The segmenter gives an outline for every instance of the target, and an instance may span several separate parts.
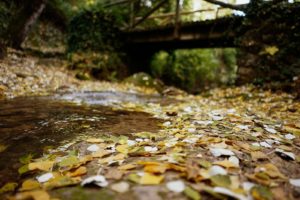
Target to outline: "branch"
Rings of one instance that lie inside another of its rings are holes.
[[[205,1],[213,4],[218,5],[224,8],[227,8],[237,10],[244,11],[247,6],[247,4],[241,4],[237,5],[221,2],[223,1],[213,0],[203,0]]]

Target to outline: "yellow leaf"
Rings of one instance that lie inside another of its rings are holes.
[[[38,162],[30,163],[28,166],[29,170],[35,170],[50,171],[52,168],[54,164],[54,161],[40,161],[42,162]]]
[[[164,178],[164,176],[159,176],[148,173],[144,173],[144,175],[142,176],[140,180],[140,184],[147,185],[156,185],[161,183],[161,182]]]
[[[59,164],[60,167],[65,167],[75,165],[79,163],[79,158],[78,160],[77,156],[71,155],[73,156],[68,156],[68,157],[63,159]]]
[[[270,163],[266,164],[260,165],[256,167],[255,171],[262,171],[267,174],[270,178],[279,178],[286,179],[285,175],[282,174],[276,166]]]
[[[264,160],[268,159],[268,156],[262,152],[260,151],[253,151],[252,153],[251,151],[251,156],[252,160],[256,162],[256,161],[260,160]]]
[[[46,191],[42,190],[34,190],[36,191],[32,191],[19,193],[15,196],[17,200],[26,200],[30,199],[37,200],[50,200],[50,196]]]
[[[124,145],[118,145],[116,148],[117,151],[121,153],[126,154],[128,153],[128,145],[122,144]]]
[[[31,179],[29,179],[27,180],[22,183],[22,187],[21,187],[20,191],[24,191],[33,190],[40,188],[40,183],[38,181]]]
[[[86,167],[82,166],[78,168],[67,173],[66,175],[70,177],[82,176],[83,175],[87,173],[87,171]]]
[[[135,164],[128,164],[120,166],[117,168],[120,170],[128,170],[136,168],[138,166]]]
[[[222,161],[218,161],[214,162],[214,164],[225,167],[226,168],[239,168],[239,166],[238,166],[232,162],[228,160],[224,160]]]
[[[92,153],[92,157],[95,158],[101,158],[107,155],[111,154],[111,152],[104,150],[100,150],[96,152],[94,152]]]
[[[17,183],[13,182],[8,182],[10,183],[6,183],[5,185],[0,188],[0,194],[8,192],[13,192],[18,185]]]
[[[292,134],[300,136],[300,129],[295,127],[289,126],[284,126],[283,129],[288,132],[292,133]]]
[[[0,144],[0,153],[6,150],[8,146],[6,145]]]
[[[267,46],[269,47],[265,47],[264,51],[269,54],[273,56],[274,55],[279,51],[278,47],[274,46]]]
[[[86,141],[89,143],[100,143],[104,142],[104,140],[99,138],[88,138]]]
[[[68,186],[75,185],[81,182],[81,178],[79,177],[72,178],[67,176],[58,176],[53,179],[52,179],[44,184],[44,188],[46,189],[50,189],[62,187]]]
[[[153,173],[166,173],[164,172],[168,169],[168,165],[164,164],[160,164],[158,165],[147,165],[144,167],[144,171],[146,172]]]

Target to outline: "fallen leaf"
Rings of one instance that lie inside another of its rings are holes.
[[[63,187],[74,185],[75,185],[81,182],[81,178],[77,177],[74,178],[66,176],[58,176],[54,178],[49,180],[49,181],[44,184],[44,188],[49,189],[51,189]]]
[[[14,182],[11,182],[7,183],[3,186],[0,188],[0,194],[2,194],[8,192],[13,192],[16,188],[18,185],[18,184]]]
[[[116,148],[117,151],[124,154],[127,154],[129,150],[128,149],[128,145],[124,144],[122,145],[118,145]]]
[[[160,184],[160,183],[164,178],[164,176],[160,175],[161,176],[151,174],[149,173],[143,173],[145,174],[141,177],[140,182],[140,184],[145,185],[155,185]]]
[[[231,180],[229,176],[227,175],[222,175],[218,174],[218,175],[211,176],[210,179],[212,183],[216,186],[228,188],[231,186]]]
[[[119,180],[123,177],[124,173],[125,172],[118,170],[120,169],[113,168],[111,169],[109,169],[107,173],[105,175],[106,178],[109,179]]]
[[[105,141],[103,139],[97,138],[88,138],[86,141],[89,143],[102,143]]]
[[[300,187],[300,179],[289,179],[289,183],[294,186],[296,187]]]
[[[38,182],[43,183],[48,181],[53,178],[54,178],[54,175],[51,173],[47,173],[45,174],[44,174],[40,176],[37,177]]]
[[[251,151],[251,156],[252,160],[256,162],[256,161],[261,160],[265,160],[269,159],[267,155],[260,151],[253,151],[252,153]]]
[[[247,200],[249,199],[245,196],[241,194],[236,193],[226,188],[220,187],[215,187],[213,190],[214,192],[229,196],[239,200]]]
[[[81,186],[85,186],[91,184],[97,185],[97,186],[101,187],[105,187],[109,184],[108,183],[105,178],[104,176],[98,175],[94,175],[96,176],[91,176],[85,179],[81,182]]]
[[[35,191],[24,192],[16,194],[15,199],[20,200],[26,200],[30,199],[37,200],[50,200],[50,196],[46,191],[42,190],[33,190]]]
[[[272,200],[273,198],[273,196],[270,190],[266,187],[258,185],[255,186],[251,188],[250,192],[252,196],[255,200]]]
[[[113,154],[112,153],[112,152],[104,150],[98,150],[100,151],[93,152],[92,155],[93,158],[101,158],[107,155]]]
[[[267,174],[270,178],[279,178],[286,179],[286,178],[279,170],[276,166],[270,163],[268,163],[266,164],[259,165],[255,168],[255,172],[263,172]]]
[[[66,176],[73,177],[85,175],[87,172],[87,171],[86,167],[82,166],[78,168],[70,171],[68,172],[67,172]]]
[[[124,193],[128,191],[130,187],[130,185],[126,182],[120,182],[118,183],[112,184],[111,187],[112,190],[117,192],[120,193]]]
[[[61,167],[66,167],[75,165],[79,163],[79,158],[78,160],[77,156],[69,156],[65,158],[60,162],[59,163],[58,165]]]
[[[6,150],[8,146],[6,145],[0,144],[0,153],[5,151]]]
[[[217,174],[223,175],[227,175],[227,171],[222,167],[214,165],[214,166],[211,167],[208,172],[210,176],[219,175]]]
[[[183,181],[179,180],[175,181],[171,181],[166,184],[166,187],[171,191],[176,193],[180,193],[184,191],[185,189],[185,185]]]
[[[94,144],[92,145],[90,145],[87,149],[87,150],[92,152],[96,152],[100,150],[100,147],[98,145]]]
[[[28,168],[30,170],[35,170],[50,171],[52,169],[55,162],[53,161],[41,161],[39,162],[29,163]]]
[[[282,158],[288,160],[295,160],[296,158],[294,153],[285,151],[281,149],[277,148],[276,147],[275,152]]]
[[[222,156],[231,156],[235,154],[230,150],[221,148],[210,148],[210,152],[211,152],[213,156],[217,157]]]
[[[201,197],[198,191],[195,190],[188,186],[184,189],[184,193],[189,199],[196,200],[201,200]]]
[[[29,179],[23,182],[21,187],[20,190],[20,191],[24,191],[33,190],[40,188],[40,183],[38,181],[31,179]]]
[[[124,164],[126,165],[119,166],[118,169],[121,170],[129,170],[134,169],[138,166],[135,164]]]

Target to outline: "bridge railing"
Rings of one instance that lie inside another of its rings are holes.
[[[182,20],[182,16],[189,16],[201,13],[210,12],[215,12],[215,18],[218,18],[221,10],[227,9],[228,8],[218,7],[215,9],[211,8],[207,9],[201,9],[189,11],[182,11],[181,5],[180,4],[180,0],[176,0],[176,8],[175,12],[159,14],[153,15],[156,11],[169,2],[169,0],[162,0],[157,3],[151,7],[151,9],[142,16],[137,16],[138,12],[135,8],[134,4],[138,1],[136,0],[120,0],[114,2],[108,3],[103,7],[107,8],[113,6],[122,5],[126,4],[129,8],[130,11],[129,16],[130,14],[129,21],[127,26],[122,29],[129,30],[133,30],[139,25],[143,23],[148,20],[159,19],[163,20],[162,21],[161,25],[169,24],[173,23],[175,26],[174,30],[174,34],[175,36],[179,34],[180,27]]]

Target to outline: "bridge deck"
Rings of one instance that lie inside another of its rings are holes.
[[[235,47],[234,40],[238,33],[237,29],[241,25],[242,17],[234,16],[229,17],[221,18],[218,19],[195,22],[185,23],[180,26],[179,34],[177,38],[174,34],[175,25],[171,24],[161,27],[155,27],[150,29],[144,30],[139,30],[129,31],[125,32],[127,43],[129,48],[139,48],[157,50],[162,49],[166,50],[171,49],[196,48],[221,47]]]

